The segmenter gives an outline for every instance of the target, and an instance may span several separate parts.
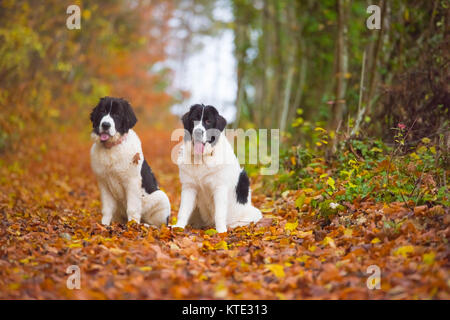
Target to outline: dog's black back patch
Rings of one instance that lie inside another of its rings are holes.
[[[237,202],[241,204],[246,204],[248,199],[250,183],[249,179],[245,170],[243,169],[240,174],[238,182],[236,188],[236,192]]]
[[[149,194],[153,193],[154,191],[158,190],[158,187],[156,179],[150,167],[146,161],[145,159],[144,159],[141,170],[142,184],[142,188]]]

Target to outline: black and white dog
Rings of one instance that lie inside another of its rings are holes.
[[[188,224],[196,228],[213,227],[220,233],[226,232],[228,228],[246,225],[252,222],[256,222],[262,218],[261,212],[251,204],[250,181],[245,171],[241,168],[231,145],[223,132],[226,125],[226,121],[213,106],[196,105],[192,106],[189,111],[182,118],[185,131],[185,138],[177,160],[179,168],[180,180],[182,185],[181,202],[175,227],[183,228]]]
[[[123,222],[133,220],[158,226],[164,223],[168,223],[168,219],[170,212],[170,205],[169,200],[165,193],[158,188],[157,182],[147,162],[144,158],[140,140],[137,135],[132,129],[137,121],[136,117],[129,103],[123,99],[108,97],[103,97],[90,115],[93,127],[92,137],[94,141],[91,151],[91,166],[97,178],[101,195],[102,207],[102,224],[109,225],[112,221]]]

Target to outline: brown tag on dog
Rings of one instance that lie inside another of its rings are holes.
[[[138,153],[136,153],[133,158],[132,161],[133,164],[138,165],[140,158],[140,154]]]

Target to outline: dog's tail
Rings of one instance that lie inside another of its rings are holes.
[[[167,225],[170,214],[170,202],[166,194],[162,190],[158,190],[144,196],[143,205],[142,222],[152,225],[159,226],[166,222]]]

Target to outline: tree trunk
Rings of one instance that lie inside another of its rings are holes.
[[[301,55],[300,64],[299,76],[298,83],[297,92],[295,96],[293,104],[294,108],[292,108],[293,110],[289,113],[289,117],[296,117],[295,111],[301,106],[306,78],[307,73],[306,54],[305,49],[303,49],[302,48],[303,51]],[[305,47],[302,41],[301,47],[306,48]]]
[[[361,122],[366,111],[366,105],[362,106],[364,91],[364,80],[365,76],[366,54],[366,50],[364,50],[363,57],[361,72],[360,84],[359,97],[358,108],[358,112],[354,127],[353,128],[350,135],[351,137],[355,135],[359,130]]]
[[[386,5],[385,1],[381,1],[381,29],[378,34],[377,40],[372,56],[372,61],[371,66],[369,72],[370,77],[368,89],[369,89],[366,100],[367,108],[370,112],[372,105],[374,101],[373,96],[374,96],[376,80],[377,76],[377,70],[378,58],[380,54],[382,47],[383,34],[384,26],[384,18],[386,10]]]
[[[282,113],[280,119],[280,132],[284,132],[286,127],[287,120],[287,116],[289,111],[289,105],[291,94],[292,81],[294,74],[295,69],[293,65],[289,68],[285,89],[284,92],[284,97]]]
[[[345,109],[345,95],[347,83],[348,65],[347,35],[348,31],[347,26],[347,21],[349,5],[349,0],[337,0],[337,14],[338,12],[337,24],[336,73],[335,100],[332,106],[331,115],[332,113],[332,119],[329,128],[334,131],[338,131],[342,121],[343,113]]]
[[[275,128],[280,118],[280,108],[274,106],[282,101],[283,81],[285,79],[284,74],[284,66],[283,51],[289,49],[283,47],[282,38],[282,21],[279,2],[274,2],[274,15],[275,33],[274,31],[275,39],[275,63],[274,70],[276,70],[274,79],[275,83],[274,85],[275,89],[273,93],[273,103],[271,112],[270,127]]]

